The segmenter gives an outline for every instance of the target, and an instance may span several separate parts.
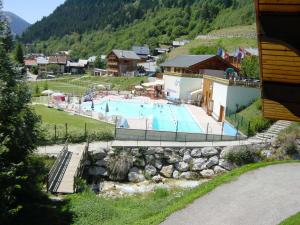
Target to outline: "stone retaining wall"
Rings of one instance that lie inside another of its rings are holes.
[[[130,168],[125,173],[124,181],[137,182],[141,182],[147,179],[155,182],[159,182],[164,178],[185,179],[191,180],[203,178],[210,178],[222,173],[232,170],[235,166],[224,158],[225,154],[228,148],[213,147],[195,148],[191,149],[187,148],[172,148],[151,147],[147,148],[128,148],[120,150],[121,149],[90,149],[90,160],[86,162],[89,175],[98,178],[103,178],[109,180],[110,174],[108,167],[112,159],[117,159],[120,154],[126,155],[130,162]]]

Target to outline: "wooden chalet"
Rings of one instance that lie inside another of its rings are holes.
[[[107,71],[109,75],[118,76],[134,75],[137,71],[138,66],[137,65],[141,60],[141,59],[134,51],[114,50],[108,54],[107,57]]]
[[[263,113],[264,117],[272,119],[283,119],[287,120],[300,121],[300,33],[299,29],[300,19],[300,0],[255,0],[256,7],[257,23],[261,72],[263,108]]]

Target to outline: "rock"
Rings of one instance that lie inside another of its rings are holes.
[[[140,167],[144,167],[146,164],[144,159],[136,157],[135,155],[133,158],[133,166]]]
[[[183,157],[186,153],[190,153],[190,150],[185,148],[181,148],[179,151],[179,155]]]
[[[92,156],[93,154],[93,158],[97,160],[101,160],[105,158],[107,155],[107,153],[105,149],[99,149],[94,151],[93,150]]]
[[[219,162],[219,166],[220,166],[225,169],[227,170],[231,170],[234,169],[235,166],[230,162],[229,161],[224,159],[220,159]]]
[[[173,178],[175,179],[179,179],[180,177],[180,172],[176,170],[173,172]]]
[[[164,180],[164,178],[162,176],[158,175],[156,177],[155,175],[152,179],[153,182],[158,183],[165,181]]]
[[[231,146],[227,146],[229,147],[225,147],[221,152],[220,155],[220,159],[225,159],[226,156],[229,152],[234,151],[235,147]]]
[[[183,157],[183,161],[187,163],[190,163],[191,162],[193,158],[191,156],[188,152],[186,152]]]
[[[95,165],[101,167],[106,167],[107,166],[107,162],[103,159],[104,160],[100,160],[96,161]]]
[[[296,139],[296,142],[299,147],[300,145],[300,139]]]
[[[200,158],[202,155],[201,149],[197,148],[196,148],[192,150],[190,155],[195,158]]]
[[[105,168],[101,167],[90,167],[88,171],[89,175],[96,176],[108,176],[107,170]]]
[[[162,167],[161,171],[159,172],[165,177],[170,178],[172,177],[174,168],[173,165],[168,166]]]
[[[154,166],[158,169],[160,170],[161,169],[163,165],[161,161],[161,160],[156,159],[154,163]]]
[[[148,164],[153,164],[155,162],[155,158],[154,155],[145,155],[145,159]]]
[[[169,148],[165,148],[163,154],[164,154],[164,158],[169,159],[174,153],[174,151],[173,150]]]
[[[156,148],[154,147],[150,147],[146,149],[145,154],[146,155],[154,155],[156,152]]]
[[[177,162],[176,164],[175,162],[175,167],[178,171],[183,172],[185,172],[189,170],[189,164],[184,162]]]
[[[204,170],[200,172],[201,176],[204,178],[210,178],[214,176],[214,171],[210,169],[206,169],[208,170]]]
[[[210,157],[214,156],[218,154],[218,150],[216,148],[212,147],[207,147],[203,148],[201,152],[202,152],[202,156],[205,157]]]
[[[156,159],[163,159],[164,158],[164,154],[159,154],[157,153],[154,155]]]
[[[167,161],[169,164],[173,164],[181,161],[182,160],[180,156],[176,154],[172,154],[167,160]]]
[[[145,181],[145,178],[143,174],[134,172],[130,172],[128,175],[128,179],[130,182],[137,183]]]
[[[261,150],[261,155],[262,157],[267,159],[272,157],[272,155],[273,155],[271,150],[263,150],[262,152]]]
[[[145,172],[146,176],[152,177],[156,175],[157,171],[157,170],[154,166],[150,165],[147,165],[145,168]]]
[[[192,162],[192,171],[200,171],[204,169],[203,166],[205,166],[205,164],[207,160],[202,158],[197,158],[199,159],[193,159]]]
[[[228,171],[223,168],[219,166],[215,166],[214,169],[214,173],[217,174],[222,174]]]
[[[182,173],[181,173],[179,177],[180,179],[193,180],[198,179],[199,177],[198,173],[194,172],[184,172]]]
[[[142,154],[140,152],[139,148],[135,148],[131,149],[131,155],[136,157],[140,157]]]
[[[91,161],[90,160],[86,160],[84,163],[84,166],[91,166]]]
[[[206,164],[206,167],[209,168],[214,167],[212,166],[218,165],[219,161],[219,160],[217,156],[216,156],[209,158],[209,159]]]
[[[161,147],[156,147],[155,149],[155,153],[158,154],[163,154],[164,153],[164,149]]]

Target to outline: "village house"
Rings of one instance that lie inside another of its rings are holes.
[[[179,99],[184,101],[195,102],[199,105],[202,97],[203,76],[201,75],[201,71],[205,69],[220,70],[226,71],[229,68],[234,68],[238,73],[238,69],[235,68],[229,63],[220,57],[213,55],[182,55],[168,61],[160,65],[163,69],[163,77],[165,85],[164,89],[166,97],[170,99]]]
[[[74,62],[68,61],[67,64],[68,72],[72,74],[84,74],[86,69],[88,68],[89,62],[88,60],[79,60],[78,62]]]
[[[146,45],[144,46],[134,46],[132,47],[132,51],[134,51],[141,59],[141,60],[145,62],[148,58],[149,60],[150,54],[150,50],[148,46]]]
[[[203,70],[202,73],[203,76],[202,107],[206,110],[207,114],[212,116],[220,122],[224,121],[226,115],[234,113],[241,108],[248,105],[253,101],[260,97],[260,86],[259,82],[243,80],[234,79],[224,75],[227,71],[217,70]]]
[[[134,76],[137,72],[138,67],[137,65],[141,60],[141,59],[134,51],[116,50],[112,50],[107,56],[107,71],[109,75],[118,76]]]
[[[175,48],[179,47],[184,46],[190,42],[189,40],[183,40],[179,41],[173,41],[172,46]]]
[[[58,65],[59,67],[58,71],[62,74],[66,72],[67,62],[67,56],[65,55],[52,55],[54,56],[49,56],[48,61],[49,65],[50,64]]]
[[[47,75],[47,67],[49,63],[48,59],[44,57],[37,57],[36,60],[38,67],[38,73],[40,76],[44,76]]]

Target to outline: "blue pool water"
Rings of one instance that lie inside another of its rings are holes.
[[[182,105],[180,106],[165,104],[148,104],[141,102],[120,101],[116,100],[109,100],[98,104],[96,102],[94,105],[94,110],[108,116],[120,116],[129,119],[129,118],[133,119],[146,118],[153,121],[152,126],[152,130],[165,131],[170,131],[174,132],[178,129],[178,132],[195,133],[204,133],[204,130],[200,127],[198,125],[186,107]],[[233,136],[236,135],[236,130],[230,126],[226,124],[224,127],[224,134]],[[83,110],[91,110],[91,102],[86,102],[81,105]],[[108,105],[108,111],[106,114],[106,105]]]

